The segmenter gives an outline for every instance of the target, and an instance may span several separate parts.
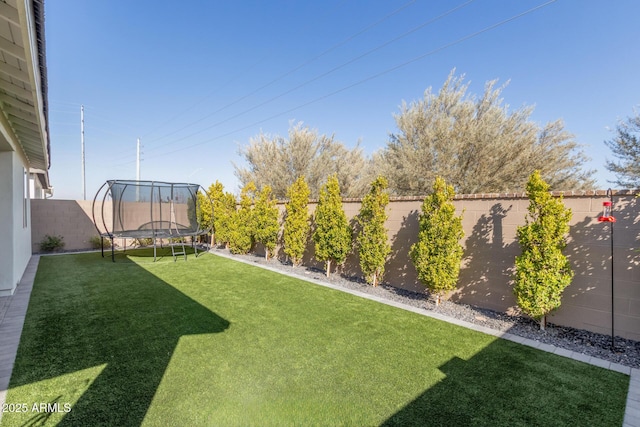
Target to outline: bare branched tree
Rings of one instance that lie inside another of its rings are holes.
[[[552,189],[569,190],[593,188],[593,171],[586,171],[581,168],[588,159],[559,119],[542,127],[530,120],[533,107],[524,107],[511,112],[500,97],[504,86],[496,89],[496,81],[486,82],[484,94],[479,98],[467,95],[468,84],[452,72],[437,95],[428,88],[422,100],[401,105],[399,114],[395,115],[398,132],[391,135],[386,148],[380,154],[382,171],[389,180],[390,188],[394,193],[402,195],[423,195],[428,193],[437,175],[453,185],[457,193],[503,192],[522,191],[532,170],[539,170]]]
[[[248,145],[241,148],[240,154],[248,167],[243,167],[233,164],[241,186],[253,181],[259,190],[267,185],[271,186],[274,196],[280,199],[286,198],[287,190],[300,176],[304,176],[309,186],[312,198],[317,197],[320,189],[330,175],[337,174],[343,196],[350,197],[362,196],[366,191],[368,183],[364,178],[367,162],[359,146],[349,151],[342,143],[335,140],[334,136],[320,135],[317,130],[306,127],[300,122],[290,127],[288,139],[278,136],[272,136],[262,133],[251,139]]]

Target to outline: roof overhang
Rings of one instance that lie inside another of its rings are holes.
[[[48,172],[50,164],[50,148],[48,122],[47,77],[44,25],[44,0],[0,0],[0,112],[0,130],[4,141],[0,145],[9,145],[10,149],[19,153],[25,160],[30,172],[36,174],[46,190],[50,188]]]

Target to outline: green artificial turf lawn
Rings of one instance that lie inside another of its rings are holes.
[[[26,413],[5,412],[2,425],[132,425],[169,426],[173,425],[250,426],[374,425],[583,426],[622,425],[629,378],[624,375],[594,367],[351,295],[208,254],[175,262],[167,255],[154,264],[148,250],[118,255],[116,264],[94,253],[41,258],[7,399],[8,405],[29,407]],[[49,411],[33,411],[33,404],[50,403]]]

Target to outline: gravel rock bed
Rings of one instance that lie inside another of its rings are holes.
[[[616,337],[615,342],[615,352],[611,348],[611,336],[548,323],[545,331],[541,331],[536,321],[526,317],[516,316],[468,305],[444,301],[438,306],[428,298],[427,294],[400,289],[384,284],[374,287],[357,278],[349,278],[334,274],[328,279],[322,270],[302,266],[294,267],[290,264],[275,260],[266,261],[264,257],[251,254],[245,255],[231,255],[227,249],[214,248],[210,252],[222,254],[304,277],[322,281],[348,289],[355,290],[389,300],[399,302],[428,311],[436,312],[450,317],[540,342],[634,368],[640,368],[640,342]]]

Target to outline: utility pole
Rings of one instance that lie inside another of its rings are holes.
[[[84,126],[84,107],[85,106],[81,105],[81,158],[82,183],[83,200],[86,200],[86,188],[85,165],[85,149]]]
[[[136,161],[136,180],[139,181],[140,181],[140,138],[137,138],[137,142]]]
[[[136,181],[140,181],[140,139],[138,136],[137,140],[136,153]],[[140,200],[140,185],[136,186],[136,201],[139,202]]]

